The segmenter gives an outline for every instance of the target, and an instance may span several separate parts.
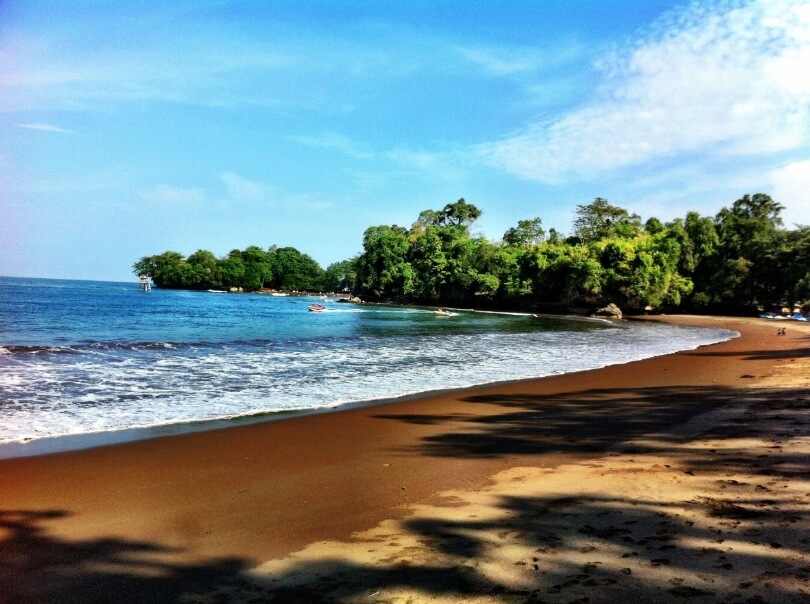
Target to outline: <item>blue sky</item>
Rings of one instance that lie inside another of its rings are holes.
[[[2,0],[0,8],[0,275],[129,281],[134,260],[171,249],[187,255],[203,247],[219,255],[248,246],[295,246],[325,266],[358,254],[366,227],[383,224],[409,226],[423,209],[438,209],[462,197],[485,211],[475,230],[495,241],[520,219],[541,217],[545,227],[568,232],[575,207],[600,196],[645,218],[673,219],[693,209],[710,216],[745,193],[766,192],[785,206],[785,224],[810,222],[810,1],[727,1],[683,3],[649,0],[516,1],[310,1],[66,2]]]

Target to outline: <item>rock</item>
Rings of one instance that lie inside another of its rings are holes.
[[[593,312],[591,316],[598,317],[604,317],[618,319],[622,319],[622,311],[614,303],[610,303],[605,307],[598,309]]]

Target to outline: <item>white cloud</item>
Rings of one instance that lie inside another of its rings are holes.
[[[769,178],[772,187],[771,198],[785,206],[782,216],[785,225],[790,228],[793,224],[810,225],[810,159],[791,163],[770,173]]]
[[[17,124],[17,127],[27,129],[49,132],[65,134],[75,134],[77,133],[73,130],[63,128],[53,125],[45,123],[27,123],[23,124]]]
[[[810,86],[806,75],[810,70],[810,5],[805,1],[764,1],[716,12],[695,4],[670,15],[630,48],[604,59],[601,69],[605,76],[591,104],[561,116],[532,123],[505,139],[477,146],[475,153],[485,163],[530,180],[557,182],[635,165],[683,153],[699,152],[719,156],[752,155],[795,149],[810,142]]]

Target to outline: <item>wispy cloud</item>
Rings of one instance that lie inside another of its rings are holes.
[[[685,153],[704,153],[719,157],[762,154],[794,149],[810,143],[810,84],[804,75],[810,71],[810,4],[805,1],[762,1],[721,10],[706,8],[696,3],[667,16],[629,47],[605,59],[600,66],[604,78],[592,103],[562,115],[530,123],[510,136],[478,146],[473,151],[482,162],[529,180],[559,182],[593,175]]]
[[[206,199],[206,194],[201,188],[186,188],[174,186],[166,184],[158,184],[150,189],[142,192],[141,197],[145,200],[158,203],[162,205],[175,206],[187,206],[191,204],[198,204],[203,203]]]
[[[248,180],[233,172],[226,172],[221,175],[220,179],[225,186],[227,199],[238,202],[244,202],[248,201],[252,202],[269,200],[268,189],[266,185]]]
[[[502,48],[458,47],[458,51],[464,58],[481,67],[487,72],[499,76],[513,74],[518,72],[533,71],[547,64],[549,57],[535,49],[508,49]]]
[[[365,160],[373,158],[373,154],[365,150],[359,145],[347,137],[338,133],[330,132],[322,135],[313,137],[303,136],[292,136],[288,137],[291,141],[308,146],[323,149],[337,151],[355,159]]]
[[[321,198],[315,198],[303,193],[282,193],[270,184],[248,179],[233,171],[228,171],[219,175],[218,184],[207,187],[182,187],[164,183],[158,184],[141,192],[140,197],[144,200],[164,206],[177,208],[186,207],[210,207],[221,211],[232,212],[236,208],[252,211],[257,209],[276,208],[286,208],[304,212],[322,209],[332,205],[331,201]]]
[[[17,127],[27,129],[64,134],[76,134],[76,131],[59,127],[51,124],[43,123],[26,123],[22,124],[17,124]]]

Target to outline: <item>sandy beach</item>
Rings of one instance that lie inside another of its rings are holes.
[[[468,602],[810,602],[810,324],[734,318],[651,317],[642,319],[721,327],[741,332],[741,338],[692,351],[580,373],[441,394],[377,406],[50,455],[0,461],[0,602]]]

